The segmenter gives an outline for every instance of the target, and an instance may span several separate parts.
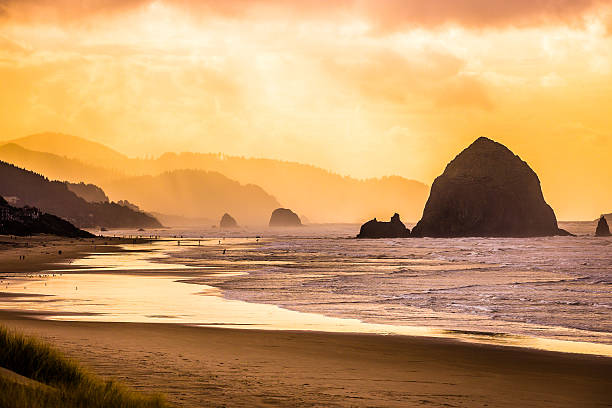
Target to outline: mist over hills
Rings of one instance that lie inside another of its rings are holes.
[[[278,201],[259,187],[252,185],[243,185],[220,174],[201,171],[180,171],[166,172],[153,176],[132,176],[119,171],[88,165],[79,160],[51,153],[31,151],[13,143],[0,146],[0,159],[59,180],[65,180],[69,189],[79,196],[90,202],[100,202],[109,201],[107,194],[114,200],[119,202],[126,200],[136,204],[148,211],[157,214],[156,218],[165,220],[170,225],[210,225],[226,211],[232,211],[245,222],[256,224],[264,224],[273,210],[279,206]],[[139,159],[126,159],[129,162],[139,163]]]
[[[69,221],[80,228],[106,227],[113,228],[161,227],[159,221],[149,215],[115,203],[102,202],[98,203],[91,203],[78,196],[68,188],[67,184],[59,181],[51,181],[39,174],[19,168],[6,162],[0,161],[0,195],[14,200],[14,204],[19,207],[31,206]]]
[[[65,180],[71,182],[77,183],[86,181],[90,183],[101,184],[108,180],[124,177],[122,172],[115,171],[109,168],[94,166],[73,158],[46,152],[30,150],[14,143],[8,143],[0,146],[0,160],[11,163],[23,168],[39,173],[44,174],[47,178],[57,180]],[[70,151],[69,147],[64,147],[65,151]]]
[[[76,159],[95,166],[98,163],[106,163],[102,166],[106,168],[118,167],[122,167],[127,164],[127,157],[116,151],[99,143],[93,142],[81,137],[58,133],[47,132],[26,136],[12,140],[10,142],[30,150],[51,153],[60,156]]]
[[[182,166],[219,172],[240,182],[257,184],[274,196],[285,206],[315,222],[355,222],[365,219],[390,213],[399,212],[408,220],[419,219],[429,191],[428,185],[398,176],[361,180],[336,174],[310,165],[266,159],[236,157],[219,154],[185,153],[166,153],[157,159],[149,162],[150,171],[164,171]]]
[[[226,212],[230,212],[241,222],[251,224],[263,224],[267,219],[272,211],[280,206],[276,199],[264,191],[261,187],[251,184],[243,185],[226,177],[220,173],[197,170],[175,170],[153,176],[149,175],[122,178],[105,184],[105,191],[111,196],[120,196],[150,211],[166,214],[176,214],[179,207],[181,215],[193,218],[207,218],[218,219]]]
[[[123,178],[160,175],[167,172],[187,169],[218,173],[241,184],[258,186],[284,206],[292,209],[312,222],[354,222],[398,212],[408,221],[419,219],[430,188],[422,183],[397,176],[361,180],[341,175],[310,165],[270,159],[248,158],[208,153],[166,153],[155,159],[130,158],[107,147],[78,137],[53,133],[45,133],[12,140],[10,144],[21,146],[23,150],[5,145],[0,147],[0,158],[58,179],[96,184],[104,189],[111,199],[128,199],[148,211],[156,211],[196,216],[189,203],[184,200],[175,200],[173,210],[168,203],[162,205],[154,200],[161,198],[159,194],[153,194],[150,188],[131,182],[134,191],[121,187]],[[215,201],[222,196],[187,193],[185,187],[202,188],[191,180],[180,181],[180,177],[186,177],[188,173],[176,173],[172,178],[177,185],[172,187],[185,197],[196,196],[201,200]],[[215,214],[206,214],[202,206],[197,216],[217,218]],[[225,202],[212,203],[210,208],[220,208]],[[126,196],[115,196],[120,193],[130,193]],[[147,200],[140,203],[138,197]],[[246,207],[248,201],[240,204]],[[167,175],[165,182],[170,183]]]

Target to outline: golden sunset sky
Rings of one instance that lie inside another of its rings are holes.
[[[487,136],[507,145],[538,172],[546,198],[561,219],[591,219],[612,209],[612,1],[582,0],[378,0],[283,1],[279,0],[158,0],[0,0],[0,141],[45,131],[63,132],[99,141],[131,156],[157,155],[165,151],[198,151],[283,159],[307,163],[359,178],[396,174],[430,184],[450,159],[478,136]]]

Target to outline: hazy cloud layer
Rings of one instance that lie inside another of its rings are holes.
[[[494,137],[522,155],[539,173],[546,196],[562,218],[594,217],[612,197],[610,177],[612,170],[612,116],[608,101],[612,91],[612,37],[605,35],[609,1],[450,0],[443,2],[405,0],[373,1],[344,0],[314,1],[242,0],[209,1],[165,0],[80,1],[70,0],[0,0],[0,107],[0,141],[44,131],[56,131],[92,138],[133,156],[185,150],[277,158],[309,163],[359,177],[396,174],[430,183],[459,150],[481,135]],[[574,195],[596,199],[572,200]]]
[[[450,107],[455,106],[491,109],[493,104],[482,80],[462,73],[466,65],[465,61],[450,54],[437,53],[432,51],[411,52],[409,58],[388,50],[374,50],[369,52],[361,52],[358,56],[346,57],[332,57],[325,60],[324,65],[332,77],[346,85],[349,90],[356,90],[362,98],[392,104],[405,105],[409,106],[424,100],[438,107]]]
[[[572,24],[581,23],[585,14],[592,12],[598,7],[611,5],[609,0],[410,0],[297,0],[293,1],[277,0],[87,0],[80,1],[64,0],[0,0],[0,14],[7,19],[22,21],[60,21],[77,20],[120,13],[156,4],[172,5],[185,10],[196,16],[203,17],[248,18],[300,18],[307,19],[346,18],[361,19],[371,24],[378,31],[390,31],[410,27],[434,27],[449,23],[472,28],[545,25],[550,24]]]

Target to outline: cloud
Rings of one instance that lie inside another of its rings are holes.
[[[470,107],[479,108],[485,110],[490,110],[495,106],[489,95],[483,83],[475,78],[467,76],[459,75],[446,82],[443,89],[436,96],[436,105],[442,107]]]
[[[427,0],[297,0],[293,1],[279,0],[85,0],[76,2],[69,0],[0,0],[0,18],[23,21],[34,21],[39,20],[61,22],[122,13],[147,6],[168,5],[183,9],[191,15],[200,17],[247,18],[344,19],[360,19],[367,22],[378,31],[393,31],[413,27],[430,28],[450,24],[471,28],[518,27],[555,24],[570,25],[583,23],[585,15],[593,12],[601,6],[609,5],[609,0]]]
[[[22,22],[54,22],[58,23],[74,20],[84,19],[95,16],[100,16],[116,14],[133,10],[141,6],[154,2],[150,0],[84,0],[80,1],[62,0],[0,0],[0,19]]]
[[[558,87],[566,85],[566,80],[555,72],[552,72],[546,75],[545,75],[540,78],[540,85],[544,87]]]
[[[535,26],[549,24],[573,24],[582,22],[584,15],[596,7],[608,3],[604,0],[449,0],[425,1],[415,0],[386,0],[388,1],[372,2],[366,1],[360,2],[366,15],[382,30],[394,30],[408,26],[427,27],[434,27],[446,24],[454,24],[471,28]]]
[[[28,50],[17,42],[10,39],[4,37],[0,34],[0,56],[13,56],[26,55],[28,52]]]
[[[371,50],[361,53],[359,57],[333,57],[323,60],[324,68],[335,80],[345,85],[349,92],[357,92],[367,100],[393,104],[415,104],[420,105],[425,102],[436,107],[472,107],[488,110],[494,107],[483,82],[471,76],[464,75],[462,71],[466,65],[465,61],[452,55],[428,51],[412,53],[409,58],[388,50]]]

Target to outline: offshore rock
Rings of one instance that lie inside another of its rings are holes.
[[[269,227],[283,227],[302,226],[301,221],[297,214],[289,209],[283,208],[278,208],[273,211],[270,218],[269,223]]]
[[[556,217],[552,208],[545,202],[538,177],[529,165],[503,145],[487,138],[480,137],[448,164],[442,175],[434,181],[422,218],[413,229],[412,236],[423,237],[528,237],[562,235],[572,235],[558,228]]]
[[[222,217],[219,225],[221,229],[233,228],[237,228],[238,226],[237,222],[236,221],[232,216],[227,213],[225,213]]]
[[[611,233],[607,222],[605,216],[604,218],[603,214],[599,220],[596,230],[595,235],[599,237],[606,237],[611,236]]]
[[[395,213],[391,218],[389,222],[377,221],[376,218],[367,222],[361,226],[360,232],[357,236],[357,238],[402,238],[410,236],[410,230],[401,222],[399,214]]]

